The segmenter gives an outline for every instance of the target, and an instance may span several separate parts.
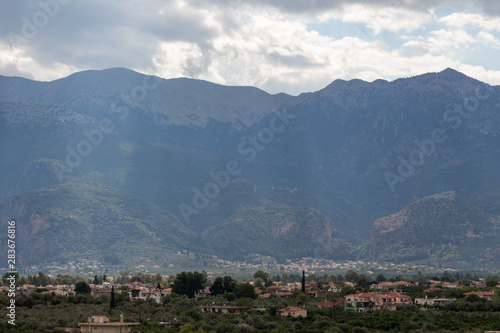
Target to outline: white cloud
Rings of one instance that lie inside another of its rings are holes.
[[[431,32],[431,36],[427,39],[430,44],[435,47],[440,49],[444,53],[449,52],[454,53],[457,48],[462,52],[472,44],[476,42],[475,38],[466,31],[461,29],[455,29],[451,30],[445,29],[441,29],[439,30]]]
[[[485,57],[498,51],[500,24],[497,18],[477,12],[457,12],[438,19],[434,10],[442,1],[359,1],[351,2],[316,0],[312,2],[276,0],[272,1],[214,0],[159,0],[105,1],[90,0],[83,2],[71,2],[60,9],[59,13],[25,45],[10,49],[5,33],[0,36],[0,73],[6,75],[19,75],[44,80],[56,79],[78,70],[123,67],[168,78],[183,76],[208,80],[229,85],[254,85],[274,93],[283,91],[295,94],[306,91],[318,90],[337,78],[373,80],[379,78],[390,79],[441,70],[447,67],[461,68],[499,85],[498,72],[490,65],[481,67],[481,58],[470,67],[464,60],[479,45]],[[0,13],[0,29],[20,33],[23,16],[30,17],[40,8],[17,2],[3,3]],[[328,29],[313,31],[310,27],[321,21],[324,28],[331,24],[341,28],[330,34]],[[452,3],[464,6],[469,2],[464,0]]]
[[[397,5],[384,7],[363,5],[359,4],[352,5],[346,5],[340,13],[341,19],[345,22],[350,22],[363,23],[376,34],[378,34],[383,31],[400,32],[400,31],[411,32],[423,27],[425,24],[434,20],[434,16],[431,12],[425,13],[419,12]]]
[[[500,46],[500,42],[498,38],[497,38],[493,35],[489,33],[484,31],[480,31],[477,35],[477,39],[482,42],[486,45],[493,48],[499,48]]]
[[[485,69],[481,66],[477,66],[465,64],[458,64],[456,67],[457,70],[469,76],[481,81],[496,85],[500,85],[500,71],[488,70]]]
[[[458,28],[463,29],[467,27],[479,28],[484,29],[488,31],[495,31],[500,32],[500,20],[496,17],[490,17],[482,15],[478,13],[462,12],[458,12],[446,16],[438,20],[450,27]]]

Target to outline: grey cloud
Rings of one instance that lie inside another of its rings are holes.
[[[16,63],[10,63],[4,64],[0,61],[0,75],[7,76],[17,76],[24,77],[30,79],[34,79],[34,77],[29,73],[25,73],[19,70]]]
[[[205,43],[215,37],[220,32],[204,24],[204,17],[198,12],[178,8],[174,1],[159,1],[155,0],[143,1],[128,1],[125,6],[123,1],[107,1],[87,0],[85,1],[70,1],[65,5],[60,4],[56,15],[49,17],[46,23],[39,27],[35,25],[36,33],[28,36],[26,44],[22,44],[24,54],[34,59],[42,66],[53,67],[58,63],[66,64],[80,68],[106,68],[119,66],[137,68],[152,68],[152,55],[156,53],[160,41],[184,41],[192,43]],[[9,33],[14,33],[22,38],[26,19],[33,23],[33,16],[44,11],[36,1],[2,1],[0,7],[0,26],[1,30],[0,41],[10,45]],[[41,0],[41,2],[58,4],[57,0]]]
[[[500,16],[500,2],[496,1],[489,1],[486,0],[482,1],[478,1],[479,5],[483,8],[485,14],[489,15]]]
[[[20,29],[23,23],[21,19],[29,13],[32,14],[27,17],[31,19],[31,15],[40,7],[33,1],[0,1],[0,38],[5,39],[9,33],[20,33]]]
[[[195,78],[200,77],[200,75],[207,73],[209,68],[212,63],[213,59],[216,57],[215,52],[212,47],[209,43],[202,43],[199,45],[202,51],[202,57],[192,58],[186,59],[186,63],[183,69],[183,76]]]
[[[212,0],[211,3],[215,3],[219,6],[228,6],[238,8],[244,5],[252,6],[271,7],[275,8],[283,12],[298,15],[316,15],[329,10],[340,9],[345,5],[356,4],[361,4],[371,6],[401,8],[407,8],[413,10],[427,12],[431,7],[446,6],[456,9],[461,9],[465,8],[467,4],[471,4],[481,9],[485,15],[495,16],[500,15],[500,4],[498,1],[484,0],[473,0],[469,1],[465,0],[420,0],[416,1],[412,0],[344,0],[340,1],[336,0]],[[205,2],[202,0],[191,0],[191,2],[199,4]]]

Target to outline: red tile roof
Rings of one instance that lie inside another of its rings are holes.
[[[294,311],[303,311],[307,310],[302,308],[296,307],[289,307],[279,310],[277,310],[277,312]]]

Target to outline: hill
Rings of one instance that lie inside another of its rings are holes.
[[[71,181],[63,184],[31,191],[0,201],[0,207],[2,226],[6,226],[6,220],[16,220],[16,247],[18,266],[47,263],[52,261],[61,262],[83,258],[90,259],[98,259],[104,263],[109,257],[115,262],[126,261],[143,256],[148,257],[160,254],[168,249],[173,250],[196,247],[196,235],[180,223],[175,216],[135,197],[95,182],[83,182]],[[6,247],[5,242],[1,247]]]
[[[250,254],[256,254],[273,257],[279,260],[304,257],[326,257],[330,259],[344,259],[349,257],[350,247],[348,243],[343,240],[329,219],[318,211],[310,208],[297,208],[275,203],[262,199],[259,206],[242,207],[234,214],[220,223],[207,229],[202,235],[203,239],[215,252],[223,257],[242,260]]]
[[[443,262],[466,265],[474,262],[478,267],[490,264],[497,266],[500,262],[500,247],[498,240],[500,233],[500,216],[493,216],[457,197],[455,192],[444,192],[416,201],[397,213],[379,219],[374,222],[371,240],[361,249],[361,256],[365,258],[389,261],[406,262],[410,261],[431,262]]]

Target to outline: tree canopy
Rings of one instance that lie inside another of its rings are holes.
[[[187,295],[188,298],[193,298],[198,291],[204,288],[204,284],[206,283],[206,277],[202,274],[198,272],[186,272],[184,271],[177,275],[173,282],[172,291],[180,295]]]
[[[494,277],[489,277],[491,278],[486,279],[485,284],[486,286],[492,288],[490,287],[494,287],[499,284],[499,279]]]
[[[243,297],[255,299],[257,296],[254,287],[248,283],[245,283],[241,282],[236,284],[235,291],[234,291],[237,297],[239,298]]]
[[[254,279],[259,278],[260,278],[264,281],[266,281],[267,280],[269,275],[268,273],[261,270],[257,270],[253,275]]]
[[[223,294],[227,292],[234,292],[234,290],[236,285],[236,281],[232,278],[229,276],[226,276],[222,277],[217,277],[214,281],[210,288],[210,291],[213,296],[215,296],[219,294]]]
[[[78,294],[89,294],[91,291],[91,289],[89,285],[86,281],[80,281],[75,284],[75,289],[74,291]]]
[[[360,275],[356,272],[352,270],[348,270],[344,276],[345,281],[356,283],[358,283],[361,279]]]

